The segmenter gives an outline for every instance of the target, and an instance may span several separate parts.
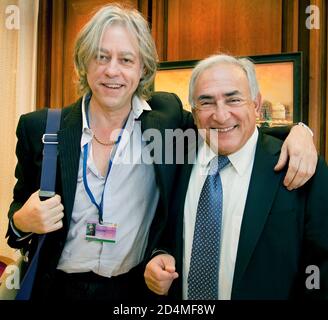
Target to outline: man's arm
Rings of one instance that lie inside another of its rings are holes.
[[[280,140],[285,140],[289,134],[293,126],[291,125],[289,126],[280,126],[272,127],[262,126],[258,129],[263,133],[272,136],[279,139]]]
[[[27,116],[22,116],[19,122],[16,133],[18,139],[16,148],[17,164],[15,174],[17,181],[14,190],[14,198],[9,210],[8,216],[9,220],[7,235],[8,239],[8,243],[11,247],[18,248],[23,248],[28,245],[30,239],[27,235],[34,233],[42,234],[56,230],[62,227],[63,207],[59,196],[43,201],[39,200],[38,191],[40,180],[40,167],[42,159],[42,151],[41,138],[33,132],[29,131],[26,126],[26,121]],[[34,139],[40,139],[40,143],[39,148],[30,144],[29,140]],[[35,118],[40,119],[40,113]]]
[[[317,153],[312,136],[308,129],[300,125],[296,125],[291,128],[289,127],[259,128],[263,132],[272,135],[280,139],[284,139],[289,131],[289,133],[283,144],[280,156],[274,170],[279,171],[288,164],[288,170],[284,180],[284,185],[290,190],[298,188],[306,183],[314,174],[317,162]]]

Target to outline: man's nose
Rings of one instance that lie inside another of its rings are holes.
[[[119,64],[117,60],[118,59],[111,59],[106,65],[106,71],[105,69],[106,75],[107,75],[111,77],[115,76],[119,73],[120,69],[119,68]]]
[[[217,102],[217,104],[215,110],[213,114],[213,119],[218,122],[220,123],[224,123],[230,116],[230,111],[228,106],[221,102]]]

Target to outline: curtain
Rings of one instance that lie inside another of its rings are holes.
[[[37,34],[38,0],[0,0],[0,14],[1,18],[0,29],[0,112],[1,116],[0,121],[0,256],[16,259],[18,253],[8,247],[6,243],[5,236],[8,222],[7,215],[8,209],[12,199],[12,191],[15,183],[14,172],[16,163],[15,150],[16,140],[15,131],[19,117],[22,114],[35,110],[36,88],[36,68]]]

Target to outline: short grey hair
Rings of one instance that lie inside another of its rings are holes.
[[[229,55],[223,54],[216,54],[218,55],[213,55],[197,63],[197,64],[193,70],[189,84],[189,103],[193,108],[195,107],[194,94],[196,83],[200,75],[206,70],[218,64],[223,63],[231,64],[239,66],[246,74],[248,81],[250,89],[252,99],[255,100],[259,92],[259,88],[258,83],[256,78],[256,74],[253,62],[247,58],[237,58]]]
[[[125,27],[136,37],[139,47],[141,61],[143,68],[142,76],[136,91],[136,95],[145,99],[149,99],[152,93],[154,80],[156,72],[158,58],[156,48],[147,22],[137,10],[125,7],[117,4],[105,6],[101,8],[82,29],[78,35],[75,43],[74,58],[74,64],[78,77],[79,93],[84,94],[90,92],[91,90],[87,81],[87,70],[89,62],[98,52],[101,39],[105,30],[108,26],[118,24]]]

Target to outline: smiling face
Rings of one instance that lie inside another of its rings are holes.
[[[99,54],[91,59],[88,65],[87,74],[87,80],[92,92],[92,102],[104,109],[109,109],[113,110],[131,108],[131,103],[132,97],[138,86],[142,73],[142,63],[140,57],[137,40],[123,25],[111,25],[105,29],[100,43]]]
[[[242,148],[253,133],[256,125],[256,117],[261,104],[261,99],[260,95],[252,102],[248,80],[245,71],[240,67],[236,65],[228,63],[220,63],[205,70],[198,78],[195,87],[193,98],[196,106],[193,110],[194,119],[198,129],[206,129],[199,131],[214,152],[221,155],[228,155],[237,151]]]

